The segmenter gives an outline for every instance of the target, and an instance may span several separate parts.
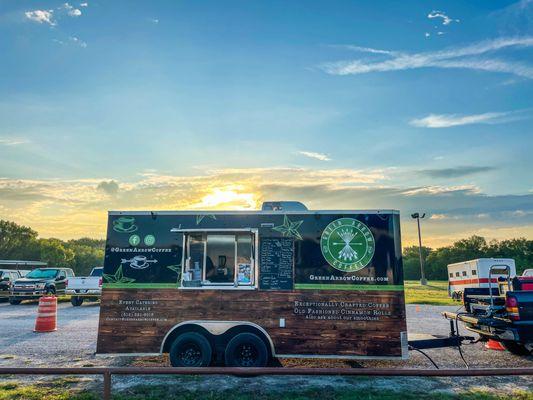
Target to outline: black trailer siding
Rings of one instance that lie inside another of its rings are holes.
[[[177,229],[236,229],[251,228],[259,230],[259,237],[287,237],[294,239],[294,284],[299,285],[328,284],[343,285],[403,285],[403,278],[399,231],[399,215],[395,213],[380,213],[364,214],[340,213],[336,214],[315,212],[285,214],[281,213],[237,213],[165,214],[151,213],[141,214],[124,212],[110,215],[107,235],[104,269],[105,277],[120,278],[133,284],[153,283],[158,284],[177,285],[177,272],[182,264],[183,244],[183,234],[170,231]],[[322,255],[320,239],[324,229],[331,223],[342,218],[350,218],[362,222],[371,231],[375,244],[374,255],[365,268],[355,272],[346,272],[333,268]],[[152,263],[149,268],[141,269],[130,268],[124,261],[135,256],[144,256],[148,262]],[[291,229],[291,224],[298,225],[296,229]]]

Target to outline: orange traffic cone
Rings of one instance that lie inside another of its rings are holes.
[[[487,343],[485,344],[485,348],[487,349],[499,351],[504,351],[506,350],[504,346],[503,346],[501,342],[495,340],[489,339]]]
[[[47,296],[39,298],[39,303],[37,316],[35,326],[34,332],[51,332],[57,330],[57,298],[53,296]]]

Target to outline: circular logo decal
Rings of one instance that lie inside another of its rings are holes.
[[[330,223],[323,232],[321,238],[321,248],[323,256],[330,265],[336,269],[345,272],[352,272],[360,270],[368,265],[374,255],[375,247],[375,243],[374,238],[369,228],[361,222],[352,218],[340,218]]]
[[[129,241],[130,245],[135,246],[139,245],[139,244],[141,240],[139,236],[139,235],[134,234],[129,237]]]
[[[146,235],[144,239],[144,241],[145,245],[149,246],[153,246],[154,245],[156,240],[155,241],[155,236],[151,235]]]

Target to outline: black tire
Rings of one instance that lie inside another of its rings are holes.
[[[18,305],[20,304],[22,300],[14,298],[9,298],[9,303],[12,305]]]
[[[231,339],[225,349],[225,364],[229,367],[265,367],[269,361],[269,354],[265,342],[255,334],[246,332],[238,334]]]
[[[55,296],[56,292],[56,289],[53,287],[49,287],[51,288],[47,288],[46,293],[47,296]]]
[[[174,367],[206,367],[210,365],[212,358],[212,349],[210,344],[204,335],[194,332],[186,332],[177,337],[171,346],[169,354],[171,365]]]
[[[72,296],[70,302],[71,300],[71,304],[76,307],[77,306],[81,306],[83,304],[84,300],[84,298],[76,296]]]
[[[503,341],[501,342],[506,349],[508,351],[513,354],[520,356],[526,356],[531,354],[531,352],[527,349],[525,345],[516,342],[510,341]]]

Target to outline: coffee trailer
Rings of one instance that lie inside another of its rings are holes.
[[[406,359],[408,351],[400,236],[399,212],[394,210],[352,211],[310,211],[298,202],[264,203],[261,211],[240,211],[199,212],[191,211],[136,212],[109,211],[104,269],[104,279],[96,353],[142,355],[169,354],[173,366],[207,366],[214,362],[223,362],[228,366],[265,366],[274,358]]]

